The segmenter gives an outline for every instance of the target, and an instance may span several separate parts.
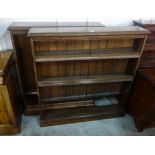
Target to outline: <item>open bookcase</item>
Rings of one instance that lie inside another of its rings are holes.
[[[35,77],[36,81],[38,98],[41,106],[41,113],[40,122],[41,126],[83,121],[114,117],[124,115],[125,113],[128,97],[137,68],[147,37],[148,31],[139,27],[130,26],[130,27],[72,27],[42,28],[31,28],[29,31],[28,36],[31,40],[32,53],[33,57],[33,66],[35,73]],[[111,96],[116,98],[118,104],[105,105],[101,106],[95,106],[95,100]]]
[[[16,22],[11,24],[8,28],[9,31],[12,39],[13,51],[15,57],[15,61],[19,79],[20,84],[20,88],[22,92],[22,96],[24,101],[24,114],[27,115],[39,115],[40,111],[40,105],[38,101],[38,97],[37,88],[34,69],[33,64],[31,45],[30,39],[28,36],[28,32],[30,28],[38,28],[45,27],[43,28],[54,27],[86,27],[104,27],[104,25],[98,22]]]

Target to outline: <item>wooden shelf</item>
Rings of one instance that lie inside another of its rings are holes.
[[[133,81],[133,77],[131,75],[123,74],[106,74],[108,75],[104,75],[88,76],[82,76],[68,77],[52,78],[48,78],[40,79],[39,82],[39,87],[43,87],[56,86],[65,86],[74,85],[89,84],[106,83],[124,82],[126,82]]]
[[[143,28],[135,26],[130,26],[114,27],[110,27],[106,26],[108,27],[55,27],[51,28],[53,27],[44,28],[31,28],[29,31],[28,36],[31,37],[52,37],[56,36],[58,37],[65,36],[69,37],[67,36],[105,36],[120,35],[118,36],[125,35],[130,35],[131,38],[133,36],[131,35],[141,34],[139,35],[149,34],[149,31]]]
[[[76,101],[80,100],[91,99],[104,97],[113,96],[117,96],[121,93],[116,91],[115,92],[113,91],[110,92],[101,93],[93,94],[86,94],[75,96],[67,96],[63,97],[49,98],[40,99],[42,103],[46,104],[60,102]]]
[[[79,100],[63,102],[53,103],[49,102],[48,104],[44,105],[44,109],[48,110],[55,109],[68,108],[79,107],[94,106],[94,100],[90,99],[92,100]]]
[[[125,114],[125,111],[121,109],[119,105],[117,103],[116,105],[112,105],[102,106],[98,107],[94,106],[70,108],[59,109],[49,110],[43,110],[41,114],[40,121],[40,125],[43,126],[54,125],[67,123],[71,123],[85,121],[89,121],[99,119],[115,117],[122,116]]]
[[[87,51],[89,50],[73,51],[56,51],[51,51],[35,52],[36,56],[35,57],[35,61],[38,62],[49,62],[64,61],[81,60],[94,60],[111,59],[124,59],[139,58],[140,56],[140,52],[134,49],[130,48],[126,48],[122,49],[113,49],[97,50]]]

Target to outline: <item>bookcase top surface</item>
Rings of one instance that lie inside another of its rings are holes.
[[[134,20],[133,23],[137,25],[145,27],[146,26],[155,26],[155,20]]]
[[[39,28],[44,27],[88,27],[86,26],[96,27],[105,26],[99,22],[15,22],[11,24],[8,28],[8,30],[12,31],[17,30],[28,30],[29,28],[36,27],[41,27]]]
[[[137,26],[121,26],[117,27],[65,27],[41,28],[30,28],[29,33],[28,31],[28,36],[32,37],[39,36],[71,36],[88,35],[120,35],[125,34],[123,35],[130,34],[147,34],[151,33],[147,30],[141,27]]]

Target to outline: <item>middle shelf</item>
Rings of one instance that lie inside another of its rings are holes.
[[[104,75],[100,75],[86,76],[82,76],[66,77],[49,78],[43,78],[39,79],[39,87],[58,86],[64,86],[75,85],[88,84],[92,84],[107,83],[124,82],[134,81],[133,80],[133,76],[126,74],[106,74]]]
[[[48,62],[65,61],[82,60],[97,60],[114,59],[125,59],[138,58],[140,57],[140,53],[139,51],[132,48],[124,48],[120,49],[114,49],[90,50],[83,50],[65,51],[36,51],[35,54],[35,61],[38,62]]]

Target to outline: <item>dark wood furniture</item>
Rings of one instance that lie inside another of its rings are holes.
[[[20,124],[22,111],[22,107],[21,92],[20,92],[18,80],[17,75],[14,58],[12,52],[6,51],[8,52],[1,52],[0,55],[0,135],[7,134],[11,134],[16,133],[20,131]]]
[[[25,107],[24,113],[28,115],[37,114],[39,114],[40,110],[40,107],[38,99],[37,88],[38,87],[36,83],[35,74],[34,68],[32,67],[33,65],[33,61],[31,47],[31,43],[29,37],[27,37],[28,32],[30,28],[35,27],[83,27],[100,27],[104,26],[100,23],[94,22],[69,22],[65,23],[61,22],[57,23],[58,22],[52,22],[48,23],[44,22],[38,23],[39,22],[24,23],[14,23],[7,29],[9,30],[11,34],[13,47],[14,49],[14,53],[16,61],[16,65],[20,82],[20,88],[22,91],[22,95],[24,99]]]
[[[147,68],[155,68],[155,21],[153,20],[141,20],[139,21],[133,21],[134,23],[134,25],[139,26],[140,26],[149,30],[150,32],[151,30],[151,34],[148,37],[144,50],[140,63],[138,68],[140,69]]]
[[[132,89],[130,97],[128,110],[129,112],[133,117],[135,121],[135,124],[138,130],[141,131],[145,128],[150,126],[150,125],[153,121],[153,111],[152,107],[154,103],[152,94],[153,92],[154,86],[151,84],[155,81],[152,80],[155,78],[154,69],[155,71],[155,21],[149,20],[151,21],[145,20],[140,20],[138,21],[133,21],[134,25],[140,26],[147,29],[151,32],[148,36],[148,38],[145,45],[143,54],[141,58],[140,63],[138,67],[139,68],[137,73],[136,78],[134,82],[134,85]]]
[[[33,83],[36,87],[38,100],[41,106],[41,126],[74,122],[106,118],[120,116],[125,114],[127,100],[142,52],[147,38],[148,31],[140,27],[130,26],[132,27],[67,27],[45,28],[30,28],[28,35],[31,41],[32,55],[31,69],[34,71],[34,79]],[[108,96],[113,96],[117,98],[118,104],[102,106],[96,106],[95,102],[97,98],[110,97]]]
[[[128,109],[130,115],[131,114],[133,116],[135,123],[136,127],[139,131],[143,131],[144,128],[150,127],[155,125],[155,69],[142,69],[144,70],[139,70],[136,77],[135,84],[133,88],[133,91],[130,98],[130,101]]]

